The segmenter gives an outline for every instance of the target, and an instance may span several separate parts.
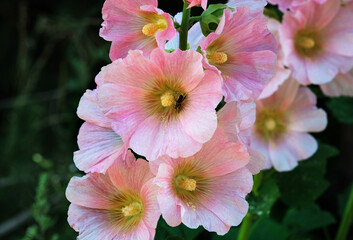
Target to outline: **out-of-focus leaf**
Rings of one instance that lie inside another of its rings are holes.
[[[271,209],[273,205],[280,195],[278,187],[276,183],[273,179],[266,180],[268,181],[263,182],[259,190],[257,196],[253,194],[249,196],[248,200],[249,204],[249,211],[251,214],[260,215],[258,216],[265,215],[269,215]]]
[[[173,240],[192,240],[196,238],[203,230],[202,226],[196,229],[191,229],[182,224],[176,227],[171,227],[163,220],[165,219],[160,218],[156,231],[156,234],[155,239],[158,240],[166,240],[164,239]]]
[[[326,211],[321,210],[317,205],[311,205],[311,206],[301,210],[293,209],[289,209],[283,221],[284,226],[285,225],[290,229],[295,232],[304,232],[323,227],[325,227],[333,223],[335,223],[335,219],[332,214]]]
[[[318,151],[310,158],[301,163],[293,170],[289,172],[273,174],[278,186],[281,194],[281,198],[287,205],[300,208],[305,207],[310,205],[326,190],[329,185],[328,181],[323,178],[326,171],[326,165],[327,159],[338,154],[338,150],[334,147],[326,144],[319,144]]]
[[[337,118],[340,122],[348,124],[353,124],[353,98],[347,97],[340,97],[338,98],[332,98],[327,104],[328,107],[330,111],[331,111],[335,118]]]
[[[255,223],[251,225],[250,230],[250,240],[283,240],[287,239],[289,233],[287,229],[284,225],[278,223],[269,218],[265,217],[267,218],[259,218]]]

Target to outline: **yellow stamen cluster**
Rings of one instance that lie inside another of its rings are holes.
[[[179,175],[175,180],[178,188],[186,190],[191,192],[196,190],[197,184],[197,183],[195,179],[189,178],[185,176]]]
[[[227,62],[228,58],[227,54],[223,52],[212,52],[214,53],[207,54],[207,58],[212,62],[218,64],[222,64],[226,62]]]
[[[133,202],[128,205],[122,208],[121,210],[124,216],[126,217],[130,217],[135,216],[141,213],[142,211],[142,204],[138,202]]]
[[[158,31],[162,31],[167,28],[168,25],[166,19],[163,17],[154,22],[146,24],[142,29],[143,34],[147,36],[154,36]]]
[[[261,136],[263,138],[268,140],[271,139],[276,139],[282,136],[286,131],[286,119],[284,114],[280,112],[268,111],[258,112],[255,125],[257,134]]]
[[[172,106],[176,104],[175,98],[173,94],[173,92],[169,91],[166,92],[160,97],[161,103],[163,107],[168,107]]]
[[[314,39],[312,37],[308,37],[304,36],[299,38],[298,37],[297,44],[301,47],[306,49],[310,49],[314,48],[316,44]]]

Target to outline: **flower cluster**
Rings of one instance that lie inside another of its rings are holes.
[[[293,169],[299,161],[309,158],[317,149],[317,142],[308,132],[322,131],[327,124],[326,113],[316,107],[316,96],[307,88],[299,84],[319,84],[325,94],[335,96],[342,94],[352,94],[353,40],[353,11],[352,4],[341,5],[340,0],[279,1],[281,9],[291,9],[284,13],[282,24],[263,15],[265,0],[232,0],[218,9],[222,14],[218,16],[218,27],[205,35],[203,18],[186,31],[191,22],[180,14],[173,18],[168,14],[157,8],[157,0],[105,0],[102,12],[104,21],[100,33],[103,38],[111,42],[110,57],[113,62],[102,68],[95,80],[97,87],[93,90],[87,90],[80,101],[77,112],[78,116],[85,121],[79,132],[78,139],[79,150],[74,153],[74,161],[78,169],[85,172],[85,176],[72,178],[67,188],[66,195],[70,203],[68,223],[79,233],[79,239],[153,239],[158,220],[161,215],[170,226],[176,226],[182,223],[190,228],[203,227],[220,235],[227,233],[231,226],[238,226],[248,211],[248,204],[245,198],[252,188],[254,175],[262,169],[273,167],[280,172]],[[207,0],[185,0],[183,14],[189,14],[191,6],[202,7],[207,12]],[[182,49],[188,42],[189,50]]]

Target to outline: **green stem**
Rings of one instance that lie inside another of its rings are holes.
[[[188,5],[187,3],[184,3],[182,20],[181,25],[181,29],[179,37],[179,48],[182,50],[187,50],[187,44],[189,25],[190,15],[191,9],[187,9]]]
[[[247,240],[249,237],[249,230],[252,220],[253,216],[248,212],[246,216],[244,218],[240,227],[240,230],[238,236],[238,240]]]
[[[352,223],[353,217],[353,183],[352,185],[350,195],[347,203],[343,217],[337,234],[335,240],[345,240],[347,236],[349,230]]]

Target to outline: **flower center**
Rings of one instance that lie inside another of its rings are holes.
[[[222,64],[226,62],[227,62],[228,58],[227,54],[223,52],[212,52],[214,53],[209,53],[207,54],[207,58],[209,59],[211,63]]]
[[[191,192],[196,190],[197,184],[196,180],[182,175],[180,175],[175,178],[175,180],[176,186],[181,189],[183,189]]]
[[[165,18],[161,16],[156,20],[154,20],[154,22],[146,24],[142,29],[143,34],[147,36],[154,36],[158,31],[162,31],[167,28],[168,24]]]
[[[298,41],[297,44],[301,47],[306,49],[310,49],[314,47],[315,47],[315,40],[311,37],[301,36],[303,37],[299,37],[297,41]]]
[[[142,204],[138,202],[133,202],[128,205],[123,207],[121,210],[125,218],[126,217],[130,217],[138,215],[142,212]]]
[[[166,91],[160,98],[162,106],[165,107],[169,107],[174,105],[175,107],[176,101],[174,95],[172,91]]]
[[[313,32],[299,31],[296,35],[294,39],[295,48],[298,53],[305,56],[312,56],[317,53],[320,49],[320,43],[319,41],[320,39],[317,33]]]
[[[275,139],[281,137],[286,131],[285,121],[285,117],[282,112],[264,111],[266,112],[262,112],[258,113],[257,118],[255,125],[256,132],[263,138],[267,140],[271,139]]]

